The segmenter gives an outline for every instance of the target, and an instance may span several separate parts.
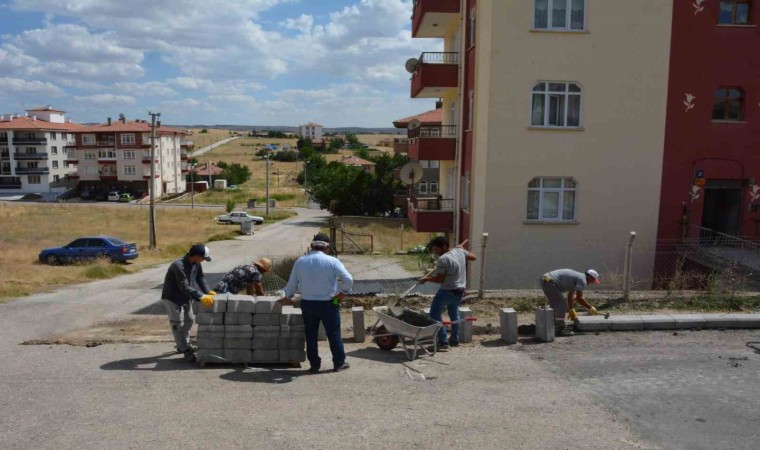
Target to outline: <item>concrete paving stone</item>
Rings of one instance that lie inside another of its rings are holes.
[[[606,319],[602,316],[579,316],[575,321],[575,328],[580,331],[586,331],[590,332],[595,331],[606,331],[610,330],[611,324],[610,320]]]
[[[738,321],[734,315],[730,314],[704,314],[702,315],[705,320],[705,328],[712,329],[720,329],[724,328],[729,329],[733,329],[738,327]]]
[[[365,342],[366,338],[365,320],[364,313],[364,309],[361,305],[356,307],[352,307],[352,325],[354,338],[354,342],[359,343]]]
[[[305,326],[280,326],[280,337],[303,336],[305,336]]]
[[[642,315],[641,318],[643,322],[643,329],[648,330],[667,330],[675,328],[675,319],[670,315]]]
[[[545,308],[541,307],[535,309],[535,339],[544,342],[551,342],[555,340],[554,310],[551,308]]]
[[[286,350],[279,350],[279,362],[302,362],[306,361],[306,352],[303,350],[291,349]]]
[[[736,319],[736,328],[749,329],[755,329],[760,328],[760,314],[741,314],[738,313],[730,315]]]
[[[214,304],[211,308],[203,306],[200,302],[192,302],[197,305],[197,309],[196,314],[201,313],[222,313],[226,312],[227,304],[227,300],[223,298],[219,298],[219,296],[216,296]]]
[[[459,342],[464,343],[468,343],[472,342],[472,338],[474,333],[474,322],[470,321],[464,321],[459,324]],[[472,311],[469,307],[460,307],[459,310],[460,320],[463,320],[474,315]]]
[[[705,328],[706,322],[702,314],[678,314],[673,316],[676,322],[675,327],[677,329],[700,329]]]
[[[248,363],[253,361],[253,352],[249,349],[247,350],[243,349],[224,349],[224,357],[227,362],[232,363]]]
[[[265,338],[254,338],[252,342],[252,346],[249,348],[258,349],[278,349],[279,347],[280,337],[267,337]]]
[[[280,354],[279,350],[273,349],[257,349],[252,352],[252,356],[253,362],[264,363],[274,363],[279,362],[280,358]]]
[[[635,331],[644,329],[644,323],[642,317],[639,315],[624,315],[620,316],[615,316],[608,319],[603,319],[610,321],[610,330],[615,331]]]
[[[224,334],[226,330],[226,325],[199,325],[197,330],[199,335],[208,333],[219,334]]]
[[[226,313],[224,320],[225,325],[246,325],[250,326],[252,323],[253,315],[249,313]]]
[[[223,325],[225,321],[225,313],[200,313],[195,316],[195,320],[198,325]]]
[[[253,328],[253,333],[254,339],[261,338],[278,338],[280,334],[281,327],[277,326],[258,326]]]
[[[256,297],[255,308],[255,314],[280,314],[282,310],[282,305],[277,302],[278,297],[270,296]]]
[[[260,326],[281,326],[281,315],[277,314],[258,313],[253,315],[252,325],[255,327]]]
[[[255,304],[253,296],[234,296],[237,297],[246,297],[244,298],[239,298],[231,299],[227,301],[227,312],[232,313],[246,313],[253,314],[255,310]]]
[[[198,348],[209,349],[213,349],[224,348],[225,338],[223,337],[214,337],[210,336],[198,335],[197,340],[197,344]]]
[[[227,349],[248,349],[248,350],[252,349],[252,345],[253,339],[251,338],[224,338],[224,348]]]
[[[517,316],[517,312],[512,308],[502,308],[499,313],[500,319],[500,329],[502,341],[509,345],[518,343]]]
[[[242,337],[253,338],[253,327],[248,325],[225,325],[224,330],[225,336],[234,337]]]
[[[289,337],[280,337],[278,341],[278,346],[277,346],[280,350],[287,349],[305,349],[305,336],[291,336]]]
[[[302,313],[301,309],[290,306],[283,306],[280,317],[280,321],[279,325],[303,325],[303,320]]]

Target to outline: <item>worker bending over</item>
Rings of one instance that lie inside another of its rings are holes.
[[[565,314],[568,313],[569,320],[573,321],[577,316],[574,306],[576,300],[592,315],[596,315],[598,311],[585,300],[584,293],[587,284],[600,284],[599,275],[596,270],[590,269],[583,273],[568,269],[559,269],[544,274],[541,279],[541,285],[545,295],[555,314],[555,326],[557,334],[563,336],[573,336],[572,327],[565,324]],[[562,294],[567,293],[567,298]]]
[[[262,258],[257,261],[236,267],[224,275],[215,286],[214,290],[219,293],[225,293],[238,294],[245,287],[247,295],[253,295],[264,296],[264,291],[262,281],[262,275],[267,272],[271,271],[272,264],[270,260],[266,258]]]

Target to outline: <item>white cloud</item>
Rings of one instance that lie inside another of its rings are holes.
[[[91,34],[86,27],[70,24],[61,24],[59,25],[49,25],[43,29],[28,30],[10,40],[13,45],[23,51],[26,55],[43,60],[54,60],[72,62],[135,64],[140,64],[143,58],[142,51],[119,46],[114,41],[115,36],[111,33],[97,34]]]
[[[114,88],[120,91],[132,94],[133,95],[143,97],[149,96],[150,97],[168,97],[177,95],[176,91],[163,83],[155,81],[154,81],[144,83],[124,82],[114,84]]]
[[[64,91],[51,83],[38,81],[28,81],[23,79],[4,77],[0,77],[0,86],[2,86],[0,93],[23,94],[33,94],[41,96],[54,97],[59,97],[64,95]]]
[[[106,107],[111,108],[121,106],[136,104],[136,100],[134,97],[126,95],[104,94],[95,94],[97,95],[85,96],[78,96],[74,97],[75,101],[81,104],[87,104],[91,106]]]
[[[313,27],[314,21],[313,16],[303,14],[296,19],[288,18],[283,24],[287,29],[300,31],[303,33],[307,33],[311,31]]]

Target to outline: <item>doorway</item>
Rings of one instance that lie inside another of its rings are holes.
[[[709,180],[705,188],[705,196],[702,217],[702,227],[726,234],[736,236],[740,233],[740,224],[741,208],[743,189],[741,180]]]

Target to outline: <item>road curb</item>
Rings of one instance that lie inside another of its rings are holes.
[[[703,329],[760,329],[760,314],[685,314],[667,315],[660,314],[656,315],[617,315],[605,320],[603,316],[586,316],[578,317],[574,322],[576,329],[580,331],[623,331],[656,330]]]

